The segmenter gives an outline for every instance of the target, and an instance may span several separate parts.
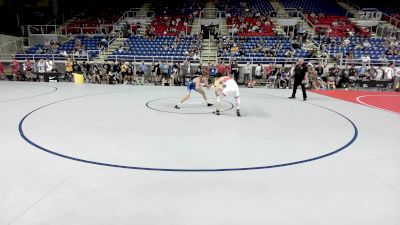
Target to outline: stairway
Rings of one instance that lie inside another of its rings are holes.
[[[288,18],[289,16],[284,7],[278,0],[272,0],[270,3],[271,5],[277,13],[277,18]]]
[[[271,21],[274,25],[275,27],[275,31],[279,34],[284,34],[285,32],[282,27],[281,27],[277,21],[277,18],[288,18],[289,16],[285,9],[284,9],[283,5],[280,4],[279,1],[275,0],[272,0],[270,3],[273,8],[277,13],[277,16],[275,17],[271,17]]]
[[[229,35],[229,30],[228,30],[226,17],[222,17],[220,21],[219,28],[219,30],[222,36],[226,36]]]
[[[200,20],[199,18],[195,18],[192,25],[191,35],[198,34],[200,33],[201,26],[200,24]]]
[[[208,62],[212,63],[217,62],[217,44],[209,39],[204,39],[202,40],[201,59],[201,63],[208,63]]]
[[[128,38],[117,38],[109,47],[109,49],[102,52],[93,60],[96,61],[101,61],[105,60],[109,56],[121,46],[122,46],[127,39]]]
[[[353,21],[358,25],[359,25],[357,22],[357,18],[359,10],[358,10],[352,6],[349,5],[349,4],[339,1],[337,1],[337,4],[341,6],[343,9],[347,10],[347,12],[352,14],[355,19],[349,19]],[[381,19],[379,27],[386,28],[388,29],[384,29],[389,31],[388,33],[383,35],[383,36],[390,35],[390,31],[396,32],[400,31],[400,30],[398,27],[394,26],[387,21]]]
[[[212,19],[216,18],[217,13],[217,9],[215,7],[215,2],[213,1],[208,1],[205,6],[204,13],[204,18],[208,19]]]
[[[338,6],[339,5],[348,12],[352,14],[354,16],[356,16],[358,14],[358,10],[348,4],[343,2],[337,1]]]

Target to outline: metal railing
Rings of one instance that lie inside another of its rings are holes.
[[[37,34],[59,34],[59,26],[57,25],[23,25],[22,24],[21,29],[24,35]],[[26,30],[29,33],[25,34]]]
[[[110,61],[110,60],[114,61],[118,60],[121,61],[140,62],[142,61],[149,62],[165,61],[170,62],[181,62],[188,59],[192,62],[197,63],[195,62],[199,63],[201,58],[197,59],[193,59],[193,57],[185,56],[148,56],[128,55],[110,55],[104,60]]]
[[[63,15],[60,15],[55,18],[46,24],[47,25],[61,25],[65,23],[65,14],[61,14]]]
[[[250,61],[250,64],[260,64],[258,63],[265,64],[294,64],[301,58],[305,60],[305,62],[320,63],[327,63],[328,58],[313,58],[293,57],[289,57],[291,58],[285,57],[217,57],[218,61],[230,62],[234,60],[241,64],[245,64]]]
[[[393,63],[398,64],[395,66],[398,66],[399,62],[395,60],[388,60],[390,59],[385,60],[375,59],[371,59],[368,63],[364,63],[362,59],[348,59],[343,57],[343,55],[342,55],[339,60],[338,64],[341,66],[352,65],[359,66],[363,66],[361,65],[366,64],[366,66],[388,66],[389,63]]]
[[[16,38],[16,39],[5,43],[1,45],[0,46],[0,54],[14,54],[19,51],[22,51],[24,46],[24,37],[19,37],[21,38]]]

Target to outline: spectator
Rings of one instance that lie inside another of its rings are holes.
[[[83,74],[86,80],[86,82],[89,82],[91,80],[90,75],[91,65],[89,64],[85,61],[84,60],[82,64]]]
[[[46,65],[45,64],[46,68],[46,72],[48,73],[56,71],[55,70],[55,68],[54,63],[51,59],[47,58],[45,63]]]
[[[72,62],[71,58],[68,58],[66,62],[65,61],[65,65],[66,77],[63,79],[67,79],[65,80],[71,81],[72,79],[73,66],[73,62]],[[38,65],[39,67],[39,64]]]
[[[250,64],[250,62],[247,62],[243,69],[244,75],[244,85],[248,85],[247,86],[252,88],[253,87],[252,82],[252,68]]]
[[[12,76],[11,80],[18,80],[18,81],[22,79],[20,72],[20,67],[19,62],[15,59],[17,58],[14,58],[11,64],[11,70]]]
[[[261,84],[262,74],[262,68],[261,64],[258,64],[255,69],[255,81],[254,85],[258,84],[256,83]]]
[[[2,62],[0,62],[0,80],[4,80],[4,66]]]
[[[26,59],[24,64],[23,66],[25,73],[26,78],[28,81],[32,80],[33,76],[32,78],[32,71],[33,67],[32,62],[28,59]]]

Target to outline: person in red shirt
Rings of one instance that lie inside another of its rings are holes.
[[[0,80],[3,80],[4,79],[3,74],[4,76],[4,64],[3,66],[2,62],[0,62]]]
[[[11,79],[15,80],[19,80],[21,79],[20,68],[19,62],[14,58],[11,64],[11,71],[13,78]]]
[[[225,64],[222,62],[220,62],[217,68],[217,73],[221,74],[221,76],[225,76],[226,68]]]
[[[25,62],[24,67],[26,74],[25,73],[26,78],[28,81],[32,80],[32,70],[33,66],[31,61],[28,59],[26,59]]]

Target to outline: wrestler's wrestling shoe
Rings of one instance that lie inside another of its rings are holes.
[[[213,110],[213,114],[220,115],[220,111],[218,110],[214,111]]]
[[[213,104],[211,103],[207,103],[207,106],[213,106]]]
[[[236,111],[237,116],[240,117],[241,116],[240,111],[238,108]]]
[[[179,109],[181,108],[177,105],[173,106],[177,109]]]

